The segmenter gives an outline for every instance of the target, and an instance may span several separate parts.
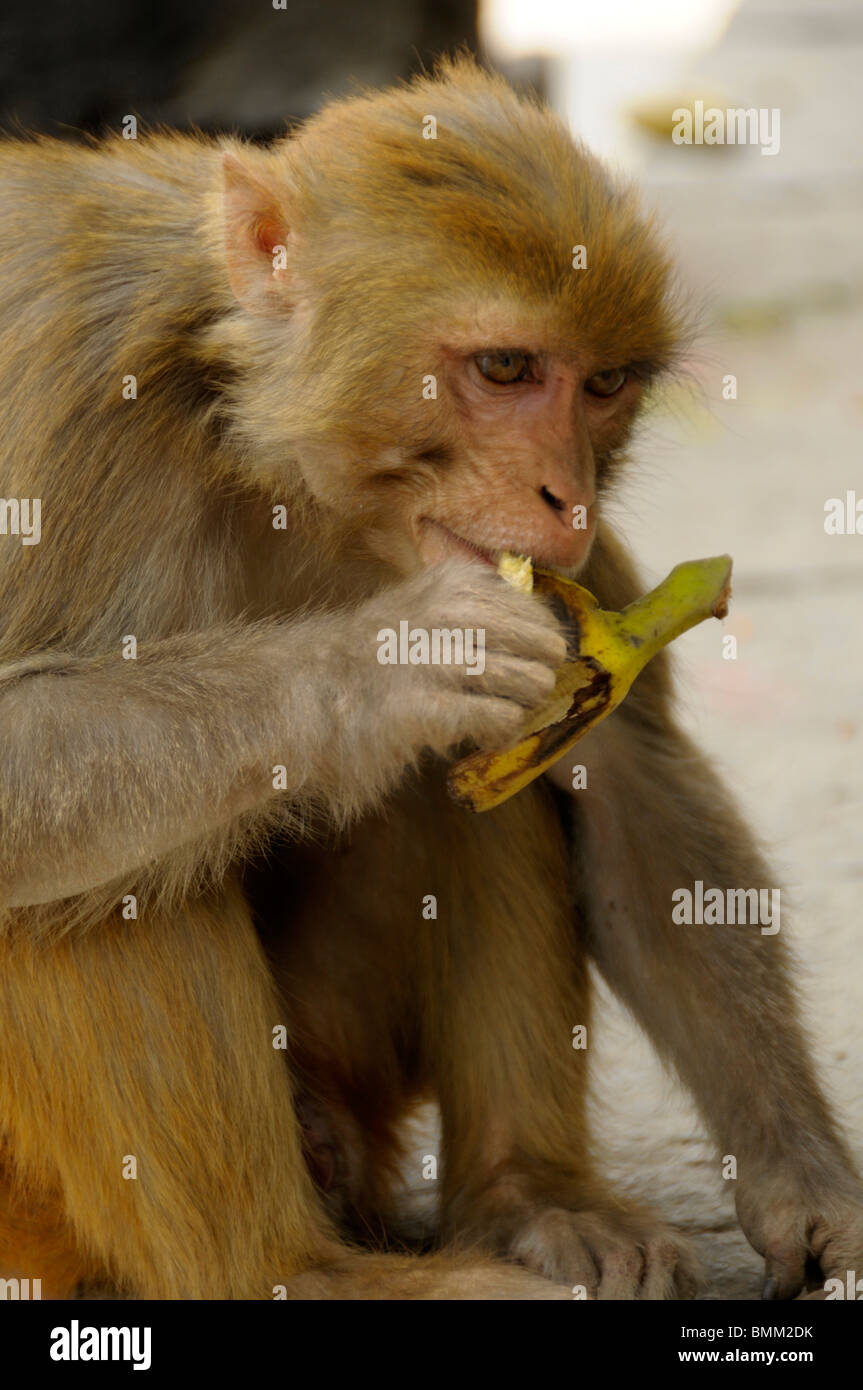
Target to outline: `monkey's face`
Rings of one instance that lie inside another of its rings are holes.
[[[463,335],[450,332],[440,354],[439,387],[451,404],[446,421],[442,420],[437,471],[415,503],[411,520],[420,557],[430,563],[452,554],[468,554],[493,565],[504,550],[530,555],[538,564],[578,569],[585,563],[595,534],[597,505],[604,478],[604,463],[621,447],[641,396],[642,384],[634,368],[591,351],[567,351],[523,313],[510,322],[498,322]]]
[[[528,308],[489,297],[451,302],[414,340],[376,342],[374,325],[361,321],[355,326],[354,439],[315,452],[307,482],[330,512],[361,532],[365,545],[403,573],[456,556],[495,566],[503,550],[528,555],[538,564],[577,572],[589,557],[604,489],[628,438],[645,389],[644,369],[625,352],[583,345],[554,306]]]
[[[315,403],[295,465],[324,513],[355,542],[404,574],[454,555],[494,566],[504,550],[529,555],[538,564],[577,572],[587,560],[605,487],[628,438],[645,390],[645,368],[623,342],[587,344],[566,303],[522,304],[492,287],[480,296],[465,286],[446,296],[430,318],[419,323],[406,283],[402,294],[390,293],[388,314],[371,312],[358,294],[350,311],[327,300],[307,317],[293,360],[296,399]],[[375,281],[370,275],[367,298],[375,296]],[[412,305],[413,320],[400,308],[405,301]]]
[[[245,150],[225,158],[224,216],[227,275],[241,305],[255,322],[249,391],[243,406],[249,436],[273,473],[291,466],[337,530],[403,572],[456,554],[492,564],[503,549],[523,553],[548,566],[577,569],[587,560],[604,489],[624,448],[647,380],[672,362],[679,334],[678,315],[668,289],[669,264],[629,190],[618,188],[552,115],[530,102],[508,102],[506,119],[483,79],[475,90],[434,86],[439,136],[424,139],[422,87],[393,93],[369,111],[363,99],[316,118],[299,139],[270,154]]]

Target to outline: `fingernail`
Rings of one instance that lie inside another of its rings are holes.
[[[761,1294],[761,1301],[770,1301],[775,1299],[778,1291],[779,1283],[777,1275],[770,1273],[765,1279]]]

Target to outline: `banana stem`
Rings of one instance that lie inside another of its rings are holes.
[[[724,617],[727,611],[732,563],[730,556],[724,555],[709,559],[682,563],[675,567],[655,589],[626,607],[618,616],[618,636],[638,651],[639,664],[644,665],[660,650],[680,635],[710,616]]]

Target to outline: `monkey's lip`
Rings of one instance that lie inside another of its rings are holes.
[[[431,528],[439,540],[442,540],[451,553],[466,555],[485,564],[496,568],[498,560],[494,553],[484,549],[456,533],[446,526],[428,517],[422,517],[421,522],[424,526]]]

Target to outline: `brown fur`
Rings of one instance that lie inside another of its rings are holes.
[[[445,799],[442,760],[467,739],[494,747],[549,693],[565,644],[554,616],[468,558],[423,565],[426,517],[490,547],[528,550],[579,566],[597,532],[585,578],[608,606],[623,606],[638,588],[627,557],[594,516],[650,378],[673,362],[681,328],[665,257],[634,204],[548,112],[462,60],[413,85],[335,105],[269,152],[166,134],[75,149],[46,140],[0,144],[0,357],[5,495],[43,498],[42,544],[0,543],[0,729],[3,915],[0,936],[0,1118],[6,1157],[0,1235],[2,1269],[67,1293],[84,1280],[142,1297],[287,1297],[563,1298],[574,1283],[606,1297],[666,1297],[693,1292],[692,1263],[680,1239],[606,1191],[585,1134],[585,1054],[570,1047],[572,1025],[589,1021],[588,949],[692,1087],[720,1143],[741,1158],[740,1217],[790,1294],[814,1236],[825,1272],[863,1254],[860,1193],[810,1070],[778,939],[670,927],[670,889],[697,877],[734,886],[770,880],[722,789],[672,724],[665,667],[654,663],[625,709],[585,745],[591,792],[570,805],[546,783],[476,820]],[[416,1258],[357,1252],[336,1229],[387,1235],[400,1118],[419,1096],[437,1095],[443,1116],[442,1238],[522,1262],[534,1273],[475,1253]],[[378,666],[374,634],[404,618],[419,626],[484,627],[487,671]],[[470,367],[478,348],[524,348],[552,367],[511,413]],[[348,1158],[342,1199],[326,1205],[306,1170],[300,1121],[306,1100]],[[630,384],[609,404],[584,395],[592,372],[627,365]],[[593,517],[581,552],[557,513],[582,499]],[[283,1021],[292,1039],[288,1067],[270,1038]],[[589,273],[571,271],[572,244],[588,245]],[[418,387],[429,372],[443,387],[432,408]],[[272,529],[274,503],[288,507],[288,531]],[[121,399],[124,374],[137,375],[138,400]],[[419,135],[427,112],[440,122],[436,142]],[[121,660],[124,635],[138,637],[138,660]],[[438,896],[438,920],[422,919],[423,895]],[[273,275],[271,251],[284,243],[288,266]],[[137,920],[120,915],[127,893],[138,897]],[[137,1180],[121,1177],[126,1154],[137,1158]],[[273,790],[273,766],[286,767],[287,789]]]

